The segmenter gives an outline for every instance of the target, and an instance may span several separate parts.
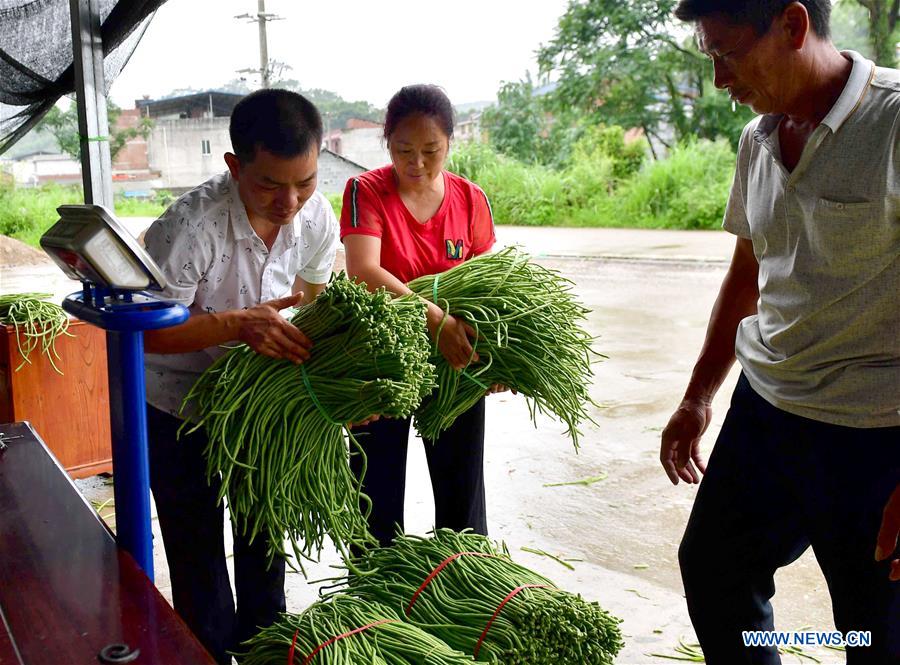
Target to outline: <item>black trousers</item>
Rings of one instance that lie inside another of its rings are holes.
[[[485,405],[483,399],[462,415],[434,441],[425,440],[425,449],[435,504],[435,526],[459,531],[468,528],[479,534],[487,534],[483,462]],[[352,430],[367,456],[367,467],[363,483],[363,491],[373,502],[368,522],[371,531],[382,545],[389,545],[397,533],[404,530],[404,505],[407,453],[410,419],[383,419]],[[362,472],[362,457],[357,454],[351,456],[351,468],[358,478]]]
[[[794,561],[811,545],[827,581],[832,600],[835,624],[838,631],[871,631],[872,646],[846,649],[847,664],[891,665],[900,663],[900,583],[888,581],[889,563],[874,561],[875,544],[884,506],[900,479],[900,427],[864,429],[831,425],[792,415],[777,409],[756,394],[742,374],[702,482],[678,553],[690,615],[709,665],[770,664],[781,663],[775,647],[743,647],[742,630],[773,630],[773,614],[770,600],[775,591],[773,576],[777,569]]]
[[[270,568],[267,564],[265,538],[257,537],[253,543],[234,531],[234,570],[237,612],[226,566],[223,506],[215,500],[221,483],[207,483],[202,452],[206,444],[205,432],[199,430],[178,440],[176,436],[181,420],[148,405],[147,412],[150,472],[150,481],[162,533],[171,580],[174,608],[219,664],[229,665],[232,659],[226,652],[256,633],[259,628],[271,625],[286,608],[284,591],[285,561],[276,556]]]

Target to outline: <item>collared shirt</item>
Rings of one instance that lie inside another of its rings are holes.
[[[878,67],[855,52],[843,53],[852,60],[852,72],[837,102],[811,135],[795,168],[789,172],[782,162],[777,130],[782,116],[760,116],[749,123],[741,136],[735,177],[724,220],[724,229],[751,241],[759,267],[759,313],[743,320],[737,331],[736,354],[751,385],[763,398],[782,410],[819,421],[854,427],[900,426],[900,71]]]
[[[234,179],[226,172],[212,178],[179,198],[145,233],[145,243],[148,253],[159,265],[169,284],[161,297],[187,305],[191,314],[249,308],[262,302],[290,295],[296,276],[313,285],[328,282],[339,241],[339,227],[331,205],[321,192],[315,192],[290,224],[281,228],[270,251],[252,228]],[[145,354],[146,400],[156,408],[172,413],[177,413],[187,392],[199,376],[223,351],[218,347],[211,347],[198,352],[175,354]]]

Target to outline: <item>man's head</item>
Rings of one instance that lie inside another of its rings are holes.
[[[830,1],[824,0],[681,0],[675,10],[675,17],[695,24],[699,48],[713,60],[716,87],[727,90],[735,101],[749,106],[758,113],[776,113],[785,111],[802,92],[803,81],[800,72],[808,67],[809,45],[829,43]]]
[[[234,153],[226,153],[225,160],[233,177],[238,184],[239,193],[252,223],[260,219],[279,226],[288,224],[316,189],[317,161],[323,134],[321,117],[315,106],[301,95],[286,90],[266,89],[249,94],[236,105],[231,117],[229,130]]]
[[[781,15],[787,6],[795,3],[795,0],[681,0],[674,12],[676,17],[685,22],[696,22],[700,19],[719,14],[736,24],[748,25],[753,28],[758,36],[764,35],[770,28],[774,19]],[[802,4],[808,13],[812,30],[821,38],[830,38],[830,23],[831,4],[830,0],[796,0],[798,4]]]

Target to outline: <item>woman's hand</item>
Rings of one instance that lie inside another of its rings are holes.
[[[432,338],[436,342],[439,350],[450,366],[457,370],[462,370],[471,363],[479,360],[478,353],[474,352],[471,340],[477,339],[475,330],[461,319],[445,313],[433,305],[429,308],[428,325]],[[434,314],[435,309],[439,315]]]

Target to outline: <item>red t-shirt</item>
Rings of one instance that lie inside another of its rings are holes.
[[[455,174],[443,171],[445,191],[442,203],[433,217],[421,224],[409,211],[398,194],[391,164],[350,179],[345,188],[341,218],[341,238],[351,234],[363,234],[381,238],[381,266],[405,283],[420,276],[439,273],[490,249],[495,241],[492,213],[486,195],[478,186]]]

